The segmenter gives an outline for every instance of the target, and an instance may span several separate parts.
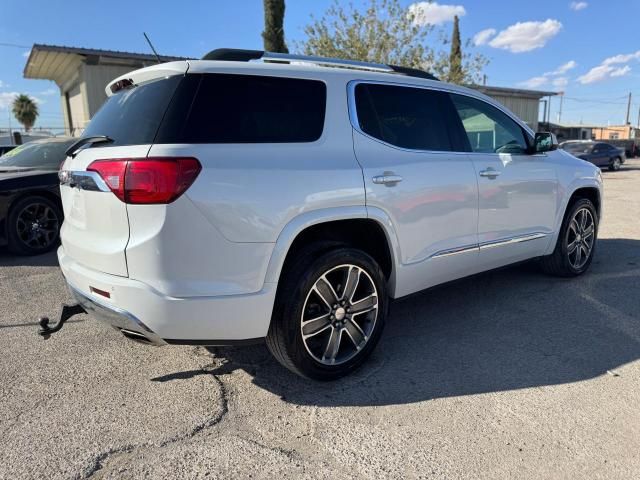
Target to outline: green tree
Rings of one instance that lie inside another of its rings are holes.
[[[262,35],[264,43],[264,49],[267,51],[283,53],[288,53],[289,51],[285,43],[283,26],[285,10],[285,5],[284,0],[264,0],[265,29]]]
[[[450,63],[449,54],[443,49],[451,40],[442,32],[435,36],[435,26],[420,22],[415,9],[401,6],[398,0],[370,0],[365,9],[359,9],[350,4],[346,7],[335,1],[321,17],[312,17],[311,22],[304,29],[307,38],[295,46],[304,54],[366,61],[417,68],[431,72],[444,79],[449,79]],[[455,79],[456,83],[478,83],[482,76],[482,71],[488,62],[482,55],[460,52],[460,70],[461,74]]]
[[[462,56],[459,26],[459,19],[457,15],[454,18],[452,35],[451,40],[451,47],[449,59],[449,69],[447,79],[448,82],[461,84],[464,80],[464,73],[462,69]]]
[[[12,106],[12,111],[17,121],[23,125],[26,131],[29,131],[33,126],[39,114],[38,107],[34,100],[26,94],[19,94],[14,100]]]

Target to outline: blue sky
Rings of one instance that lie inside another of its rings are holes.
[[[439,22],[438,27],[450,31],[452,14],[459,13],[462,38],[476,38],[477,45],[472,49],[487,56],[491,62],[485,70],[490,86],[524,87],[565,92],[561,123],[622,124],[625,118],[627,94],[633,92],[631,123],[637,123],[640,104],[640,44],[637,33],[640,4],[639,0],[590,0],[582,1],[560,0],[441,0],[428,6],[426,2],[418,2],[416,7],[425,21]],[[62,126],[58,91],[54,82],[24,79],[22,75],[28,51],[28,46],[37,43],[142,52],[149,52],[141,31],[148,31],[158,51],[163,54],[199,57],[215,47],[262,48],[263,22],[262,0],[160,2],[156,1],[117,2],[30,0],[0,0],[0,127],[7,127],[9,120],[7,103],[15,92],[31,94],[40,102],[41,115],[36,126]],[[331,4],[331,0],[288,0],[284,28],[290,49],[295,50],[295,41],[304,39],[303,27],[310,21],[310,15],[320,15]],[[551,118],[557,120],[559,96],[552,99]],[[355,5],[369,3],[364,0],[354,0]],[[402,0],[408,6],[417,3]],[[431,37],[436,45],[436,34]]]

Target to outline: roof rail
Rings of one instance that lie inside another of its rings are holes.
[[[336,67],[357,69],[394,74],[400,74],[408,76],[428,79],[433,80],[439,80],[437,77],[425,71],[414,68],[390,65],[380,63],[314,56],[280,53],[255,50],[231,49],[223,48],[211,51],[201,58],[204,60],[227,61],[236,61],[247,62],[253,60],[261,60],[267,62],[285,63],[292,62],[297,62]]]

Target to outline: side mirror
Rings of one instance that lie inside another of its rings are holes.
[[[533,153],[541,153],[558,149],[558,141],[554,133],[548,132],[539,132],[535,134],[533,150]]]

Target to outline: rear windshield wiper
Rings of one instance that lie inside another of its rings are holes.
[[[104,143],[110,143],[114,141],[113,139],[107,136],[101,135],[103,136],[95,136],[85,137],[80,139],[69,147],[65,152],[66,155],[74,158],[80,149],[84,146],[89,144]]]

